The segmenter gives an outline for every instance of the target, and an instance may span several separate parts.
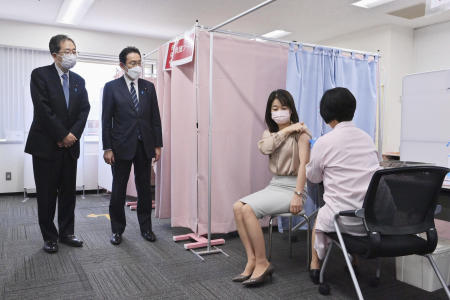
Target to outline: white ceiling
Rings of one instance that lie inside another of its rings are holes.
[[[450,11],[437,15],[423,17],[413,20],[408,20],[388,15],[386,13],[411,5],[425,2],[425,0],[400,0],[372,9],[366,9],[355,7],[350,4],[357,0],[279,0],[225,27],[235,31],[262,34],[277,29],[282,29],[293,33],[285,39],[297,40],[307,42],[316,42],[375,26],[394,24],[414,28],[421,27],[440,22],[450,21]],[[201,25],[214,26],[264,1],[262,0],[96,0],[80,24],[71,27],[100,31],[120,33],[164,39],[169,39],[181,33],[193,25],[198,18]],[[6,19],[27,22],[62,26],[54,21],[64,0],[0,0],[0,19]]]

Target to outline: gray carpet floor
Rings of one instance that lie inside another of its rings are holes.
[[[111,225],[105,216],[87,217],[92,214],[99,215],[108,213],[109,195],[87,195],[84,200],[79,196],[77,200],[75,229],[77,236],[84,240],[84,247],[75,249],[62,244],[57,254],[47,254],[42,249],[43,244],[37,221],[37,211],[35,197],[26,201],[20,196],[0,196],[0,299],[7,299],[356,299],[350,277],[344,270],[344,260],[338,249],[333,252],[326,276],[331,286],[331,296],[318,295],[318,287],[310,282],[305,265],[305,236],[303,232],[296,233],[299,241],[293,244],[294,253],[291,260],[288,254],[288,243],[284,234],[274,233],[272,261],[275,267],[273,281],[257,288],[245,288],[241,284],[231,282],[230,278],[241,272],[245,262],[244,252],[238,237],[232,234],[225,235],[226,244],[221,247],[230,257],[219,254],[206,256],[204,262],[183,248],[183,243],[174,243],[171,236],[190,232],[183,228],[171,228],[169,220],[153,220],[153,229],[158,239],[155,243],[149,243],[140,237],[136,213],[127,209],[127,225],[121,246],[112,246],[109,241]],[[395,280],[395,264],[393,259],[384,259],[382,263],[382,278],[379,288],[373,288],[368,285],[369,279],[374,273],[374,261],[364,261],[358,277],[365,299],[446,299],[442,290],[430,293]]]

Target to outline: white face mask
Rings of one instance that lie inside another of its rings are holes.
[[[278,124],[285,124],[290,122],[291,112],[287,109],[283,110],[271,111],[272,119]]]
[[[135,67],[128,69],[127,74],[133,81],[135,80],[141,75],[142,71],[142,67],[140,66],[135,66]]]
[[[77,55],[75,54],[65,54],[60,57],[62,58],[61,65],[62,67],[68,70],[74,67],[77,61]]]

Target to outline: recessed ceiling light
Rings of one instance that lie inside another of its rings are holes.
[[[385,4],[391,2],[396,1],[394,0],[362,0],[354,3],[352,3],[352,5],[365,8],[371,8]]]
[[[275,30],[273,31],[272,31],[263,35],[262,36],[262,37],[271,38],[280,38],[288,35],[292,33],[282,30]]]
[[[266,42],[268,41],[263,39],[257,38],[253,38],[250,40],[260,42]]]
[[[61,6],[57,17],[56,22],[60,23],[69,24],[78,24],[82,19],[89,9],[95,0],[65,0]]]

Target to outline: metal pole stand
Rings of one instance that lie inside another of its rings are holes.
[[[209,111],[208,146],[208,232],[207,239],[201,236],[197,236],[194,234],[189,234],[184,236],[174,237],[174,241],[176,237],[177,238],[192,239],[196,241],[195,243],[190,243],[185,245],[185,249],[188,249],[203,261],[205,259],[201,256],[212,254],[221,253],[228,257],[229,255],[214,245],[220,245],[225,243],[224,239],[211,240],[211,189],[212,167],[212,125],[213,111],[212,107],[213,103],[213,45],[214,33],[210,31],[210,57],[209,90]],[[194,251],[193,249],[206,246],[208,248],[202,251]]]
[[[204,258],[201,256],[206,255],[220,253],[224,254],[225,256],[229,257],[229,255],[227,254],[222,250],[221,249],[214,246],[213,245],[213,249],[210,248],[212,247],[208,247],[208,249],[204,251],[195,251],[191,249],[189,250],[198,257],[203,261],[204,261]]]
[[[180,241],[190,240],[194,240],[196,242],[184,244],[184,249],[189,250],[198,257],[202,260],[204,260],[202,255],[206,255],[210,254],[221,253],[228,257],[229,255],[220,249],[215,246],[226,244],[224,239],[218,239],[210,240],[208,246],[208,239],[202,236],[197,235],[193,233],[189,234],[183,235],[173,236],[173,239],[175,242]],[[207,246],[207,250],[203,251],[194,251],[194,249],[203,248]],[[211,245],[212,247],[214,249],[211,249]]]

